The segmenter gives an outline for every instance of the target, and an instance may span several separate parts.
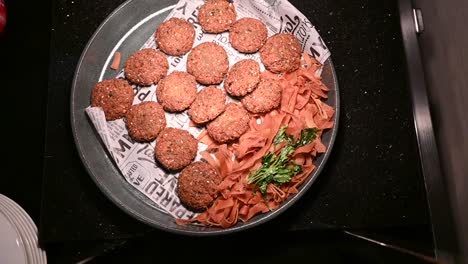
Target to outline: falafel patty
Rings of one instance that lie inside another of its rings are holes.
[[[241,102],[248,111],[255,114],[260,113],[266,113],[276,108],[280,105],[281,101],[282,89],[281,84],[277,80],[271,79],[262,79],[259,84],[256,90],[242,98]]]
[[[258,19],[252,18],[241,18],[234,23],[229,30],[229,39],[232,47],[240,52],[245,53],[252,53],[256,52],[262,48],[265,43],[268,36],[268,32],[266,27],[264,23]]]
[[[125,67],[125,77],[131,82],[143,86],[147,86],[158,83],[160,79],[166,75],[169,68],[169,64],[165,55],[161,52],[157,50],[150,48],[146,48],[148,49],[143,49],[133,54],[127,59]]]
[[[223,47],[217,44],[210,42],[205,42],[196,46],[189,54],[187,60],[187,72],[193,75],[199,83],[207,85],[218,84],[222,82],[229,68],[229,63],[228,56],[226,52]]]
[[[189,52],[193,45],[195,37],[195,30],[192,24],[186,20],[181,18],[177,18],[173,17],[166,21],[161,24],[156,31],[155,35],[155,39],[159,49],[160,49],[165,53],[169,55],[176,56],[180,56],[185,54]]]
[[[167,169],[176,171],[181,169],[185,167],[191,163],[196,156],[198,148],[198,141],[187,131],[182,129],[170,128],[166,128],[161,131],[156,141],[155,152],[155,158]]]
[[[220,33],[228,30],[233,23],[236,19],[236,12],[233,4],[227,1],[223,0],[209,0],[200,7],[198,15],[198,20],[203,30],[208,33]]]
[[[177,189],[178,195],[183,204],[196,211],[206,210],[210,206],[211,206],[218,193],[217,188],[222,180],[221,176],[214,167],[205,162],[198,161],[191,164],[181,171],[178,180],[178,187]]]
[[[164,111],[160,104],[153,101],[148,101],[135,105],[133,105],[127,113],[125,123],[130,137],[137,141],[142,142],[146,142],[153,141],[163,129],[166,125],[166,120]]]
[[[250,117],[247,111],[241,106],[237,104],[233,103],[229,103],[226,107],[225,111],[213,121],[207,125],[207,131],[211,138],[216,141],[220,143],[224,143],[232,141],[239,138],[243,134],[246,132],[249,127],[249,123]]]
[[[188,108],[192,103],[195,99],[197,95],[197,83],[195,79],[191,74],[184,72],[174,71],[160,81],[156,90],[156,93],[158,101],[163,106],[164,110],[171,112],[177,112],[182,111]]]
[[[188,113],[192,121],[198,124],[202,124],[212,120],[218,116],[225,110],[226,104],[226,97],[225,92],[215,86],[209,86],[200,91],[197,95],[195,100],[190,107]]]
[[[100,107],[103,109],[107,121],[115,120],[124,117],[127,113],[131,107],[134,99],[134,93],[133,89],[129,83],[125,80],[117,79],[112,79],[99,82],[95,85],[92,91],[91,100],[91,107]]]
[[[249,93],[253,91],[257,86],[260,80],[260,67],[258,63],[254,60],[250,59],[244,59],[234,64],[228,73],[226,79],[224,83],[224,87],[227,93],[233,96],[244,96]]]
[[[268,38],[265,44],[260,51],[260,55],[261,59],[267,70],[268,70],[274,73],[286,73],[294,71],[298,69],[300,65],[300,61],[302,50],[301,46],[298,40],[292,34],[286,33],[280,33],[272,36]]]

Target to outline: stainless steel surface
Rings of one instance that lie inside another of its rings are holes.
[[[345,229],[344,233],[354,237],[368,242],[376,245],[396,251],[400,253],[414,257],[424,261],[428,263],[436,263],[443,264],[444,262],[438,260],[430,256],[408,249],[395,245],[372,238],[367,235],[361,234],[355,231],[346,231]]]
[[[418,33],[422,33],[424,30],[424,23],[422,13],[420,9],[414,8],[413,9],[413,15],[415,26],[416,32]]]
[[[459,257],[459,249],[455,223],[448,190],[447,175],[442,173],[438,147],[436,140],[435,133],[440,132],[433,122],[434,117],[431,112],[426,80],[428,76],[425,74],[422,59],[417,32],[415,28],[413,7],[410,1],[404,0],[399,0],[401,27],[406,57],[409,82],[412,98],[414,119],[422,171],[425,179],[427,198],[430,211],[432,228],[435,248],[435,253],[438,260],[450,263],[455,263]],[[441,62],[436,67],[433,77],[438,79],[444,71],[444,66]],[[434,27],[428,25],[427,15],[425,18],[426,30],[418,36],[424,36]],[[455,144],[459,144],[464,141],[466,137],[460,135],[454,138]],[[437,89],[448,89],[446,82]],[[430,54],[426,54],[424,59],[429,59]],[[423,9],[424,15],[428,14]],[[456,98],[452,98],[448,100],[456,100]],[[453,117],[449,117],[453,122]],[[449,27],[444,30],[448,31]],[[447,98],[444,94],[442,97]],[[466,170],[464,174],[466,177]]]
[[[450,202],[446,207],[452,210],[455,222],[455,228],[460,248],[459,254],[464,258],[460,263],[468,263],[468,137],[468,117],[466,107],[468,100],[468,36],[466,27],[468,19],[468,0],[435,0],[431,1],[413,0],[414,6],[422,10],[426,29],[417,39],[421,50],[423,66],[425,72],[433,118],[435,134],[440,153],[442,168],[447,184]]]
[[[230,229],[223,229],[190,225],[182,226],[175,224],[174,218],[157,210],[153,202],[127,183],[112,161],[87,117],[84,110],[89,104],[90,96],[92,88],[102,75],[104,79],[115,77],[116,72],[105,66],[108,59],[113,54],[112,50],[121,42],[119,49],[123,63],[129,55],[139,49],[146,40],[169,13],[172,8],[167,8],[177,2],[173,0],[154,1],[150,0],[131,0],[126,2],[112,13],[102,24],[90,40],[84,51],[77,67],[73,84],[71,98],[71,116],[72,128],[77,148],[84,165],[92,178],[105,195],[123,210],[137,219],[152,226],[165,230],[178,233],[196,235],[211,235],[228,233],[246,229],[263,223],[273,218],[284,211],[303,195],[319,175],[329,156],[337,133],[339,114],[339,99],[338,86],[331,58],[325,63],[322,75],[324,83],[332,89],[327,100],[328,104],[334,106],[337,110],[335,118],[336,125],[333,129],[324,133],[323,142],[329,149],[315,161],[316,169],[305,183],[301,186],[297,195],[292,196],[279,208],[271,212],[256,216],[247,223],[240,223]]]

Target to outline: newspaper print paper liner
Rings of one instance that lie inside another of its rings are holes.
[[[87,107],[86,112],[103,142],[126,181],[156,204],[156,208],[177,218],[186,219],[193,218],[196,214],[187,209],[181,204],[176,191],[178,173],[170,173],[159,167],[154,158],[155,141],[148,143],[142,143],[134,142],[128,135],[123,119],[112,121],[106,121],[104,113],[100,107]],[[329,58],[330,52],[314,27],[308,19],[290,3],[284,0],[235,0],[234,5],[237,12],[237,19],[244,17],[252,17],[260,19],[268,26],[268,36],[285,32],[294,34],[301,44],[304,51],[310,54],[323,64]],[[182,0],[178,2],[166,19],[177,17],[186,19],[194,25],[196,33],[194,47],[203,42],[214,42],[224,47],[229,57],[230,67],[239,60],[250,58],[258,61],[263,72],[264,67],[260,60],[259,52],[252,54],[241,54],[230,46],[228,32],[217,34],[208,34],[203,32],[197,20],[198,9],[205,2],[201,0],[189,1]],[[179,113],[166,113],[167,126],[187,130],[196,138],[206,128],[189,127],[190,119],[186,111]],[[157,101],[155,93],[158,85],[153,85],[149,87],[141,87],[133,85],[135,96],[133,104],[137,104],[143,101]],[[167,56],[170,67],[168,74],[175,70],[186,71],[186,55],[179,57]],[[141,48],[157,48],[153,33]],[[208,147],[204,144],[199,142],[196,161],[201,160],[199,153]],[[124,69],[117,74],[115,78],[124,78]],[[198,90],[202,89],[206,86],[199,85]],[[103,81],[103,73],[98,80]],[[217,87],[222,88],[222,83]]]

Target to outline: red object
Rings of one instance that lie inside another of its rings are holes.
[[[6,24],[6,9],[5,5],[4,0],[0,0],[0,31],[1,33],[4,29]]]

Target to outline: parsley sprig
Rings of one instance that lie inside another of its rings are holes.
[[[287,143],[277,156],[274,152],[270,152],[263,157],[262,162],[262,166],[258,169],[250,173],[247,180],[248,184],[254,184],[254,191],[258,188],[264,197],[266,196],[267,188],[268,184],[273,183],[277,185],[281,185],[290,181],[292,177],[302,172],[302,167],[289,159],[298,147],[304,146],[312,142],[316,137],[318,129],[314,128],[307,128],[302,130],[300,138],[295,141],[293,136],[286,133],[287,126],[282,126],[275,137],[273,143],[275,146],[286,141]]]

